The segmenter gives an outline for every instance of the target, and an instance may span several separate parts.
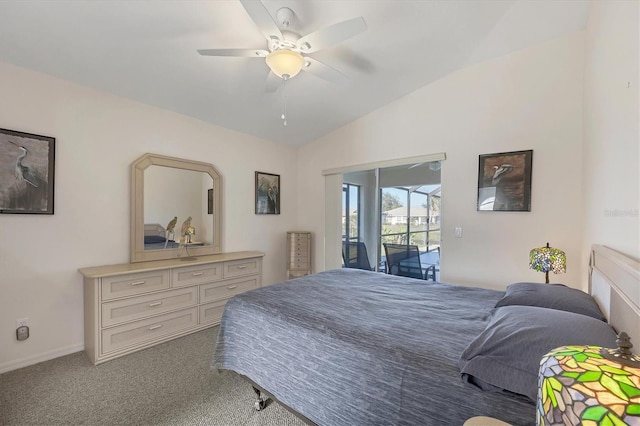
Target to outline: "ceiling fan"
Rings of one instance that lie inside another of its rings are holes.
[[[287,80],[293,77],[303,70],[326,80],[339,83],[348,80],[346,76],[339,71],[313,58],[308,55],[352,37],[366,30],[367,26],[362,16],[335,24],[301,37],[288,29],[294,15],[291,9],[284,7],[279,9],[274,20],[262,2],[257,0],[239,0],[267,41],[267,49],[201,49],[196,51],[204,56],[224,56],[264,58],[271,71],[268,76],[266,91],[275,91],[281,79]],[[281,32],[278,22],[286,29]]]

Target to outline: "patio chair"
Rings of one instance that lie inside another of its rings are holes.
[[[414,278],[420,279],[424,279],[418,246],[414,245],[410,245],[383,243],[386,257],[386,272],[389,274]]]
[[[343,246],[342,253],[344,264],[346,268],[354,268],[372,271],[367,252],[366,245],[362,242],[343,242]]]
[[[439,267],[440,263],[440,246],[428,251],[422,255],[422,259],[427,265],[425,272],[425,279],[430,280],[437,281],[437,275],[440,269]]]

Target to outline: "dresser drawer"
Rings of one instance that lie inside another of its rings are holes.
[[[293,240],[289,243],[291,248],[295,250],[307,250],[309,246],[309,240],[305,238],[304,240]]]
[[[222,317],[227,300],[226,299],[218,301],[199,306],[199,324],[219,323]]]
[[[169,273],[168,269],[163,271],[157,271],[142,273],[131,274],[102,278],[101,292],[102,300],[108,300],[120,297],[135,295],[159,290],[168,289],[170,286]]]
[[[196,326],[198,312],[196,307],[155,317],[107,329],[102,330],[101,337],[102,346],[101,350],[102,354],[122,349],[131,346],[163,338],[164,337]]]
[[[179,268],[172,270],[172,281],[173,287],[185,286],[195,284],[203,283],[220,280],[223,278],[223,263],[214,263],[216,264],[201,265]]]
[[[300,257],[292,256],[290,260],[290,268],[293,269],[302,269],[309,268],[309,258],[307,257]]]
[[[260,287],[261,284],[259,276],[249,276],[251,277],[241,278],[203,285],[200,286],[200,303],[205,303],[220,300],[225,300],[237,294],[239,294],[252,289]]]
[[[111,326],[122,322],[140,319],[149,316],[191,306],[197,304],[197,286],[188,288],[171,290],[160,293],[134,297],[126,299],[103,303],[102,306],[102,327]]]
[[[224,262],[224,278],[230,278],[247,275],[260,273],[261,269],[261,258],[252,258],[254,259],[249,259],[234,261]]]
[[[293,247],[290,252],[290,256],[294,257],[297,256],[307,256],[309,251],[308,248],[308,247],[301,248]]]

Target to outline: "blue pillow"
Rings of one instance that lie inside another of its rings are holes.
[[[513,305],[534,306],[565,311],[589,316],[606,322],[606,318],[593,298],[588,294],[580,290],[571,288],[561,284],[547,284],[524,282],[508,285],[505,296],[496,303],[495,307],[509,306]]]
[[[616,347],[616,333],[610,325],[604,322],[587,316],[559,310],[524,306],[506,306],[495,310],[490,321],[485,330],[472,341],[463,352],[458,362],[463,380],[479,387],[484,390],[495,391],[507,391],[527,396],[536,402],[539,366],[542,357],[551,350],[564,345],[592,345],[612,348]]]

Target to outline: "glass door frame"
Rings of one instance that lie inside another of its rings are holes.
[[[324,261],[323,270],[336,269],[342,267],[342,194],[343,174],[347,173],[371,170],[375,170],[376,188],[380,187],[380,169],[397,166],[430,162],[446,161],[446,153],[436,153],[434,154],[403,158],[384,161],[323,170],[322,174],[325,178],[325,210]],[[375,215],[375,228],[380,229],[381,217],[379,213],[380,207],[380,196],[379,191],[375,191],[375,204],[377,211]],[[377,240],[375,270],[379,270],[381,243],[380,237],[375,239]],[[319,261],[319,270],[321,269]]]

